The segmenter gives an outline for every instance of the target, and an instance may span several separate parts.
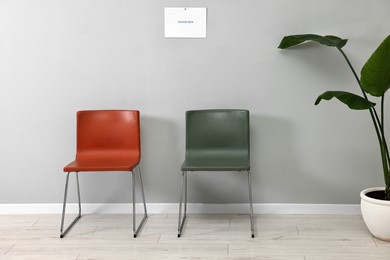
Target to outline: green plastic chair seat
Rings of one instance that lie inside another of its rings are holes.
[[[230,153],[219,151],[213,152],[207,151],[196,153],[191,153],[187,154],[186,158],[181,167],[181,171],[246,171],[250,170],[249,156],[245,153],[239,151]]]

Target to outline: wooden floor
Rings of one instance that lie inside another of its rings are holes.
[[[250,259],[326,260],[331,259],[366,260],[390,260],[390,243],[377,240],[370,235],[363,222],[361,216],[333,215],[257,215],[255,221],[255,239],[250,237],[249,219],[247,215],[190,215],[187,219],[182,238],[177,238],[177,215],[150,215],[138,238],[133,239],[131,228],[131,215],[87,215],[82,217],[79,222],[64,239],[59,238],[60,215],[0,215],[0,260],[27,259],[53,259],[57,260],[66,259],[82,260],[91,259]]]

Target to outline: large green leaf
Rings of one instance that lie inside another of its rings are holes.
[[[383,96],[390,87],[390,34],[378,47],[367,61],[363,67],[361,73],[361,85],[364,90],[374,96]]]
[[[301,35],[295,35],[285,36],[280,43],[279,47],[277,48],[284,49],[285,49],[302,43],[308,41],[314,41],[327,46],[334,47],[342,48],[347,42],[347,39],[342,39],[336,36],[330,35],[323,36],[314,34],[303,34]]]
[[[323,99],[325,100],[329,100],[333,98],[337,98],[340,101],[345,104],[350,108],[356,110],[361,110],[368,109],[376,105],[375,104],[375,103],[369,101],[360,96],[356,95],[352,93],[341,91],[327,91],[320,95],[315,102],[315,105],[318,105]]]

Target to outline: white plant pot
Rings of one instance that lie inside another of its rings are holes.
[[[361,207],[362,215],[367,227],[373,236],[381,240],[390,241],[390,201],[375,199],[366,196],[367,193],[373,191],[384,190],[384,187],[374,187],[376,188],[371,188],[363,190],[360,194],[361,200]]]

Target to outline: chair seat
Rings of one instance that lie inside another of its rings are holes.
[[[92,155],[79,155],[75,160],[64,167],[64,172],[70,172],[93,171],[132,171],[134,167],[136,167],[139,163],[139,157],[132,155],[119,155],[101,154],[97,155],[96,154]]]
[[[207,154],[209,155],[205,155],[187,156],[181,167],[181,171],[250,171],[250,163],[248,157],[244,156],[222,155],[213,155]]]

